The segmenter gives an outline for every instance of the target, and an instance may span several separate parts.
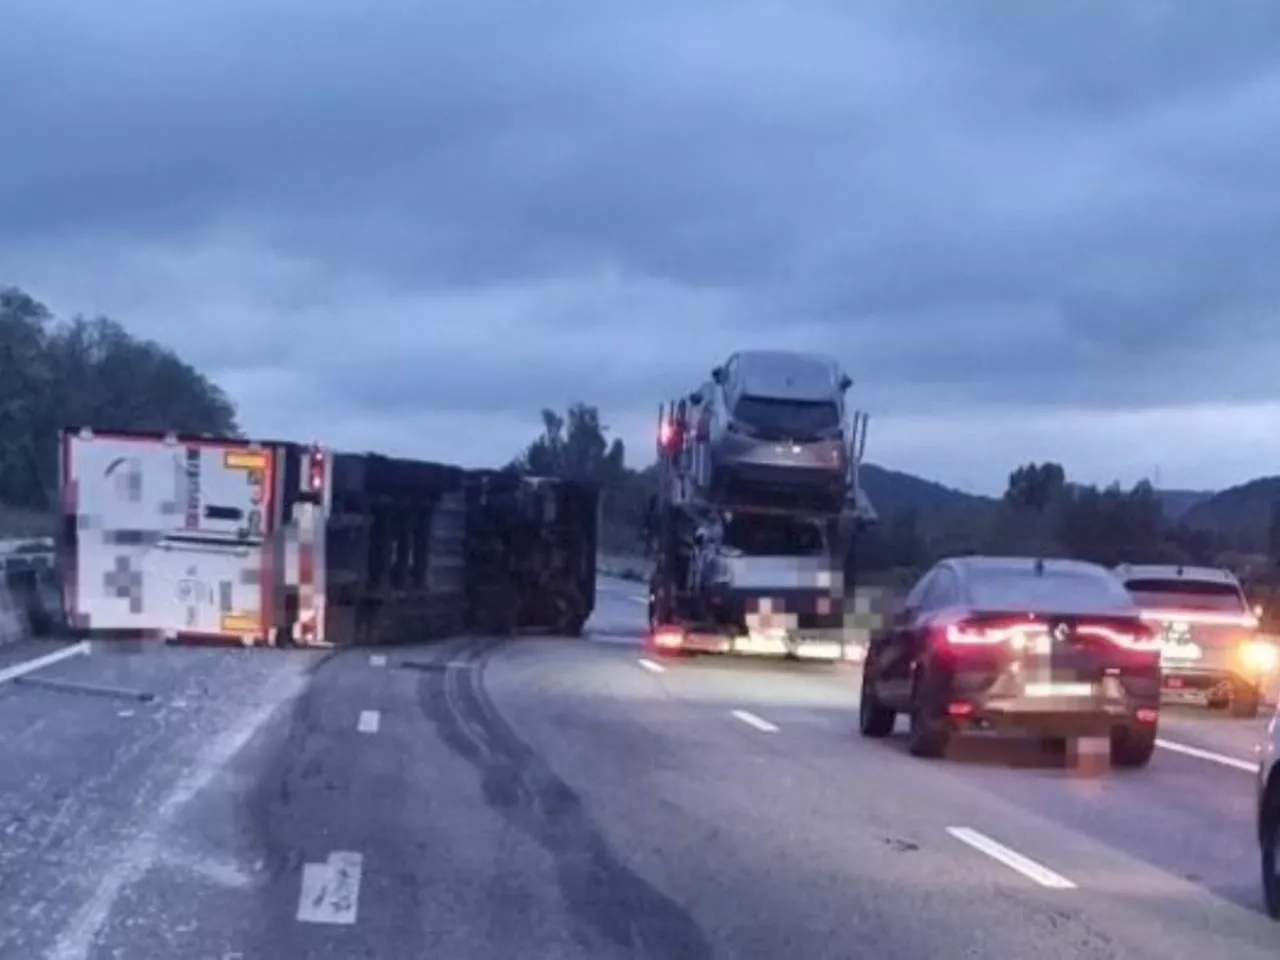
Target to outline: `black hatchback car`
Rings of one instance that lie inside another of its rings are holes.
[[[909,715],[909,751],[919,757],[941,757],[952,737],[970,731],[1023,732],[1046,738],[1109,737],[1112,762],[1117,767],[1144,767],[1154,752],[1161,694],[1160,642],[1117,577],[1104,567],[1079,561],[970,556],[939,561],[911,590],[897,616],[872,638],[864,664],[860,704],[860,730],[865,737],[887,737],[901,712]]]

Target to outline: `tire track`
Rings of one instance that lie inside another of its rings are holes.
[[[712,957],[712,947],[690,915],[679,905],[626,866],[612,850],[576,793],[511,729],[490,700],[483,681],[488,658],[504,641],[489,639],[476,641],[441,670],[425,673],[419,685],[419,700],[424,714],[433,722],[444,744],[477,769],[487,805],[545,849],[555,863],[558,882],[570,915],[582,925],[582,934],[593,935],[631,956],[701,960]]]

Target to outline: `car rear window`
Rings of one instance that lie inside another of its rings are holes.
[[[733,412],[736,419],[763,436],[800,440],[816,439],[839,429],[841,417],[838,405],[829,401],[802,401],[743,396],[736,401]]]
[[[1246,611],[1247,604],[1239,588],[1233,583],[1176,579],[1130,579],[1125,585],[1140,607],[1151,609],[1178,609],[1233,613],[1242,613]]]
[[[1104,571],[1047,570],[1042,574],[1036,574],[1034,570],[1000,569],[975,571],[968,577],[970,598],[973,606],[981,610],[1058,613],[1094,612],[1103,613],[1128,612],[1134,603],[1120,582]]]

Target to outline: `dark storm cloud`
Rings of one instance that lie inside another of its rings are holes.
[[[523,411],[576,394],[609,408],[649,406],[739,345],[767,340],[838,352],[878,402],[904,411],[967,403],[1113,407],[1277,397],[1261,356],[1280,357],[1280,269],[1280,5],[1273,2],[1020,3],[1015,0],[776,3],[384,3],[368,9],[328,2],[97,4],[26,0],[0,40],[0,122],[21,148],[0,155],[0,264],[21,263],[59,290],[60,249],[198,247],[211,241],[309,264],[240,306],[355,407],[384,411],[432,407]],[[220,367],[242,366],[253,352],[248,325],[244,337],[203,338],[172,328],[165,336]],[[246,254],[234,272],[186,270],[173,303],[244,284]],[[139,258],[115,291],[156,282]]]

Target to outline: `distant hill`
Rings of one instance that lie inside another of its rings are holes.
[[[1280,475],[1255,479],[1244,484],[1229,488],[1204,499],[1190,507],[1181,517],[1182,522],[1191,527],[1222,532],[1241,537],[1254,546],[1261,547],[1265,542],[1270,521],[1272,504],[1280,499]]]
[[[975,521],[989,516],[999,503],[998,498],[967,493],[915,475],[870,464],[861,466],[861,482],[877,511],[884,518],[910,511],[916,511],[927,526],[934,526],[940,521],[949,525],[967,516]],[[1280,495],[1280,477],[1256,481],[1219,493],[1211,491],[1174,490],[1158,491],[1166,517],[1205,529],[1218,530],[1261,524],[1265,531],[1272,499]]]
[[[884,518],[914,510],[923,516],[955,513],[966,510],[985,511],[994,508],[997,499],[970,494],[918,476],[869,464],[862,464],[859,469],[860,483],[878,513]]]
[[[1181,520],[1194,507],[1209,500],[1215,496],[1214,491],[1164,490],[1159,490],[1158,495],[1161,500],[1165,516],[1172,520]]]

